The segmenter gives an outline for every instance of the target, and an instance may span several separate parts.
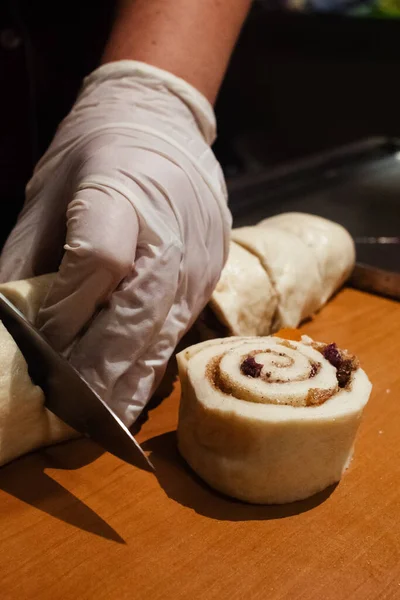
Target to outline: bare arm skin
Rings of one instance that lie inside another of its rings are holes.
[[[119,12],[103,57],[103,63],[126,59],[142,61],[170,72],[191,84],[204,94],[210,102],[214,103],[232,51],[251,4],[251,0],[121,0]]]

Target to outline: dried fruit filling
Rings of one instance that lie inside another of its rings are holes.
[[[243,374],[247,376],[255,378],[259,377],[263,366],[262,364],[256,362],[255,358],[250,356],[245,359],[242,363],[240,367]]]
[[[339,387],[342,388],[346,388],[350,383],[352,374],[359,366],[358,358],[350,355],[345,351],[340,350],[335,343],[331,343],[322,347],[320,350],[326,360],[328,360],[336,369],[336,375]]]

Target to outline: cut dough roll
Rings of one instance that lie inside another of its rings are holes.
[[[26,361],[12,337],[0,321],[0,466],[15,458],[40,447],[63,441],[79,435],[44,407],[44,396],[40,387],[34,385],[29,375]],[[34,322],[38,311],[50,287],[53,275],[46,275],[41,277],[15,282],[0,285],[0,292],[10,299],[29,320]]]
[[[335,290],[339,288],[350,275],[355,263],[355,243],[346,229],[337,223],[315,215],[310,214],[293,212],[294,213],[284,213],[264,220],[259,223],[257,227],[275,227],[286,231],[297,236],[301,240],[311,249],[323,284],[320,301],[321,305],[326,302]]]
[[[285,213],[264,220],[256,226],[239,228],[232,231],[232,240],[229,257],[209,304],[212,315],[206,312],[202,317],[203,322],[208,325],[207,337],[220,337],[223,332],[215,323],[215,317],[226,328],[228,335],[266,335],[283,327],[297,327],[300,322],[320,309],[350,275],[355,263],[355,245],[348,232],[338,224],[314,215],[303,213]]]
[[[356,433],[363,409],[370,395],[371,384],[355,358],[331,345],[317,344],[303,336],[302,341],[288,341],[280,337],[240,338],[227,338],[203,342],[181,352],[177,357],[182,390],[178,429],[178,443],[180,452],[196,473],[217,490],[244,501],[255,503],[284,503],[306,498],[339,481],[351,458]]]
[[[231,242],[229,256],[213,295],[210,301],[210,307],[223,325],[227,327],[230,334],[235,336],[246,335],[266,335],[270,333],[273,319],[277,305],[277,297],[268,275],[258,258],[234,242]]]
[[[310,248],[298,237],[284,230],[265,226],[261,227],[243,227],[232,231],[232,239],[252,253],[259,259],[269,277],[278,297],[278,301],[275,321],[273,326],[275,330],[282,327],[297,326],[300,321],[314,313],[321,305],[321,298],[323,291],[323,284],[319,272],[316,260]],[[250,281],[251,272],[247,275]]]

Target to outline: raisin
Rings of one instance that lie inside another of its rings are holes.
[[[342,357],[340,351],[337,346],[335,342],[330,344],[326,345],[322,353],[326,360],[327,360],[336,368],[337,368],[341,365],[342,361]]]
[[[262,364],[257,363],[254,357],[247,357],[242,363],[240,367],[242,373],[247,376],[255,378],[259,377],[263,366]]]
[[[354,363],[352,359],[344,359],[341,363],[337,370],[336,376],[337,378],[338,384],[340,388],[345,388],[348,384],[351,378],[351,375],[354,370]]]
[[[323,356],[336,368],[336,377],[340,388],[346,388],[349,384],[351,380],[351,375],[359,366],[358,360],[354,356],[350,356],[346,351],[340,351],[334,342],[325,346],[322,351]]]

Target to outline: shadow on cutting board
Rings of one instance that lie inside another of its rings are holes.
[[[81,438],[43,448],[12,461],[0,469],[0,489],[50,516],[80,529],[118,543],[125,543],[121,536],[95,512],[81,500],[46,473],[46,469],[69,470],[77,470],[95,461],[105,452],[102,448],[89,440]],[[24,399],[16,377],[12,377],[6,400],[2,399],[3,404],[1,414],[1,443],[3,448],[15,446],[16,438],[28,435],[31,427],[41,427],[40,419],[33,419],[28,408],[24,410]],[[21,367],[17,356],[10,366],[11,373],[17,372]]]
[[[70,470],[79,469],[95,461],[105,452],[101,447],[89,440],[81,438],[50,446],[25,455],[0,468],[0,489],[31,506],[55,518],[80,529],[112,541],[122,544],[126,543],[122,537],[96,513],[82,501],[47,474],[45,469]],[[135,436],[149,417],[149,413],[166,397],[170,395],[177,374],[175,356],[173,356],[170,361],[163,381],[149,404],[131,429]],[[10,393],[11,403],[8,409],[8,416],[18,414],[20,400],[18,394]],[[7,435],[15,435],[14,428],[2,422],[2,443],[7,445]],[[13,401],[18,404],[13,407]]]
[[[154,465],[158,482],[169,497],[184,506],[192,509],[197,513],[213,519],[230,521],[273,520],[293,516],[311,510],[324,502],[332,493],[335,489],[337,484],[330,486],[325,490],[305,500],[283,505],[251,505],[227,497],[213,490],[198,477],[186,464],[177,450],[176,431],[172,431],[152,438],[142,444],[143,449],[150,452],[150,459]]]
[[[54,518],[58,519],[79,529],[118,543],[126,544],[122,537],[95,512],[82,501],[47,474],[45,470],[50,468],[62,470],[73,470],[78,469],[92,462],[101,456],[104,451],[92,442],[85,439],[79,439],[44,449],[25,456],[1,468],[0,473],[0,489]]]

